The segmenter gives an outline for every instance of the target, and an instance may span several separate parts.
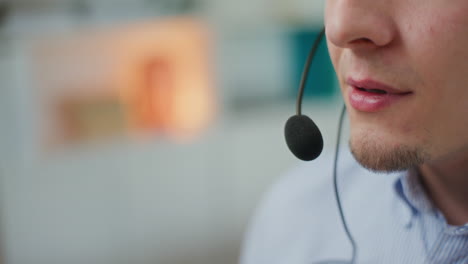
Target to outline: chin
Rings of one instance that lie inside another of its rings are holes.
[[[349,145],[352,153],[355,158],[363,167],[376,172],[392,172],[403,171],[422,164],[428,159],[428,156],[421,146],[405,144],[396,140],[398,139],[387,138],[383,135],[363,131],[360,133],[352,133]]]

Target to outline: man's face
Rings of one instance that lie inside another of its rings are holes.
[[[328,45],[332,61],[336,71],[347,107],[351,125],[351,135],[350,144],[353,154],[362,165],[371,169],[387,171],[400,170],[435,159],[454,152],[468,144],[468,0],[327,0],[325,22]]]

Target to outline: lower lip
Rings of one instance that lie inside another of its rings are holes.
[[[349,101],[352,107],[359,111],[368,112],[377,112],[389,107],[393,104],[402,99],[410,95],[410,93],[394,94],[386,93],[388,94],[383,94],[373,93],[361,90],[353,86],[349,86],[348,92],[349,91],[348,95]]]

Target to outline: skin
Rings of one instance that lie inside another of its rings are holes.
[[[464,224],[468,222],[468,164],[468,66],[468,0],[453,0],[449,3],[444,0],[327,0],[325,22],[328,47],[347,107],[351,126],[350,145],[354,156],[363,166],[376,171],[387,171],[404,170],[413,167],[420,168],[423,183],[432,199],[451,224]],[[381,110],[372,113],[357,110],[350,105],[348,97],[349,88],[346,82],[349,77],[357,79],[372,79],[411,94]],[[447,166],[449,158],[456,163]]]

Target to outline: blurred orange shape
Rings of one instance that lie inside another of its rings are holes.
[[[43,118],[48,142],[73,141],[90,139],[96,135],[103,139],[105,135],[140,134],[164,136],[177,141],[184,141],[192,139],[201,133],[209,124],[215,113],[215,94],[211,61],[212,43],[210,33],[204,24],[192,18],[180,17],[129,24],[108,29],[98,29],[83,31],[47,38],[36,43],[32,60],[36,78],[40,91],[37,97],[41,99]],[[101,123],[111,122],[109,126]]]

